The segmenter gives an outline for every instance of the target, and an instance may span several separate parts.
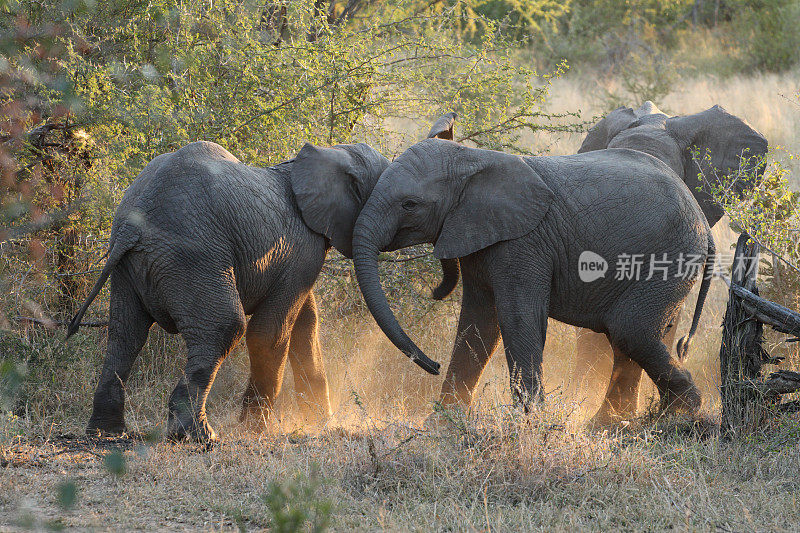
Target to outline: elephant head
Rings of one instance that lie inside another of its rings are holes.
[[[648,153],[670,166],[684,181],[693,193],[708,221],[713,226],[724,213],[708,192],[701,190],[701,174],[707,177],[736,175],[740,170],[744,170],[746,175],[752,175],[751,170],[755,170],[758,177],[763,170],[763,158],[768,149],[767,140],[743,120],[729,113],[717,105],[705,111],[687,116],[669,117],[648,101],[636,110],[623,107],[614,110],[590,129],[580,148],[579,153],[608,148],[628,148]],[[734,183],[735,190],[740,194],[753,185],[749,180],[737,179]],[[706,153],[710,153],[710,160],[704,157]]]
[[[354,230],[353,248],[356,273],[360,288],[370,311],[387,337],[402,351],[428,372],[437,374],[439,366],[425,355],[401,328],[389,306],[379,280],[377,258],[378,250],[395,249],[421,243],[433,243],[435,256],[441,259],[453,259],[465,256],[501,241],[521,237],[534,229],[546,214],[553,198],[553,192],[521,157],[492,151],[471,148],[446,140],[428,139],[413,146],[397,158],[384,172],[359,217]]]
[[[303,219],[310,229],[328,238],[334,247],[347,257],[352,257],[352,235],[353,227],[360,211],[382,172],[388,167],[389,161],[377,151],[363,143],[336,146],[325,148],[306,143],[294,159],[291,174],[291,186]]]
[[[310,229],[327,237],[333,246],[348,258],[352,258],[352,231],[359,213],[389,161],[378,152],[364,143],[341,145],[325,148],[306,143],[294,159],[291,174],[291,186],[303,219]],[[442,259],[441,263],[443,275],[441,282],[432,290],[433,298],[441,300],[451,293],[457,285],[459,277],[459,265],[456,259]],[[457,113],[451,112],[440,117],[429,132],[428,138],[453,139]]]
[[[608,148],[611,141],[621,132],[634,126],[638,120],[646,116],[645,121],[662,119],[666,120],[667,116],[660,111],[652,102],[647,101],[637,110],[622,106],[610,112],[594,126],[589,131],[577,153],[580,153]]]

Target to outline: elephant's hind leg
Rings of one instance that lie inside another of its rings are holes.
[[[241,421],[251,417],[264,420],[274,411],[275,402],[281,389],[292,336],[292,328],[306,298],[274,295],[261,304],[251,318],[247,328],[246,339],[250,363],[251,372],[247,388],[243,398],[243,407]]]
[[[115,271],[111,277],[111,293],[107,349],[102,371],[94,396],[92,414],[87,427],[87,434],[120,434],[126,431],[124,416],[125,392],[124,388],[135,360],[146,341],[153,320],[145,309],[124,273]]]
[[[593,418],[593,423],[600,425],[605,425],[621,419],[629,419],[635,416],[637,411],[640,387],[643,370],[641,366],[634,362],[626,355],[617,349],[613,349],[613,366],[610,384],[600,409]],[[674,345],[675,334],[678,317],[676,317],[663,339],[663,342],[669,351]],[[608,344],[609,339],[604,339],[604,343]]]
[[[328,384],[323,357],[318,336],[318,325],[317,308],[313,292],[310,292],[294,323],[289,348],[289,358],[294,375],[295,391],[302,419],[305,423],[313,425],[322,425],[331,415]]]
[[[575,390],[575,398],[580,402],[587,402],[591,404],[604,397],[609,388],[609,378],[614,360],[613,350],[606,335],[602,333],[597,333],[589,329],[577,328],[576,337],[576,353],[575,367],[572,386]]]
[[[638,405],[639,387],[642,374],[642,368],[623,352],[616,348],[613,351],[613,366],[610,383],[601,407],[592,420],[593,424],[604,425],[619,420],[635,417]]]
[[[207,301],[202,303],[208,315],[202,318],[198,317],[189,326],[184,322],[178,326],[187,344],[187,361],[184,375],[174,390],[169,401],[168,438],[178,440],[188,436],[199,442],[212,442],[218,439],[208,422],[205,407],[207,397],[217,372],[224,359],[241,338],[245,329],[245,316],[235,290],[231,290],[222,296],[219,302]]]
[[[700,395],[692,380],[690,373],[677,358],[670,356],[668,349],[657,335],[644,335],[628,332],[611,331],[610,335],[614,349],[626,355],[634,362],[639,364],[653,381],[659,391],[663,407],[672,410],[680,410],[687,411],[693,414],[699,409],[701,401]]]

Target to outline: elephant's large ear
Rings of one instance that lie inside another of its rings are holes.
[[[692,186],[701,170],[708,176],[709,164],[722,176],[739,170],[742,156],[751,160],[755,157],[762,157],[767,153],[768,145],[766,138],[741,119],[729,113],[720,106],[716,105],[706,111],[686,116],[670,118],[666,123],[666,130],[682,149],[684,160],[684,173],[688,185]],[[710,161],[702,160],[699,168],[693,157],[692,150],[698,150],[702,159],[708,151],[711,156]]]
[[[609,142],[619,133],[628,128],[639,119],[633,109],[625,107],[620,107],[609,113],[594,126],[589,131],[578,151],[580,153],[604,149],[608,147]]]
[[[454,140],[454,124],[458,117],[456,112],[451,112],[442,116],[435,122],[427,136],[427,138],[438,138],[448,140]]]
[[[468,149],[481,153],[473,173],[464,179],[460,196],[445,218],[441,232],[435,244],[434,253],[436,257],[446,259],[462,257],[501,241],[520,237],[535,229],[547,213],[553,199],[554,194],[527,162],[518,156],[483,150]]]
[[[322,148],[306,143],[294,159],[291,175],[291,186],[303,219],[310,229],[327,237],[342,254],[348,257],[352,257],[352,232],[358,215],[383,170],[389,165],[389,161],[376,151],[363,143]]]

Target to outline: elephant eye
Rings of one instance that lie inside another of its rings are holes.
[[[403,202],[402,207],[404,210],[409,211],[413,210],[417,205],[417,202],[416,202],[412,200],[407,200]]]

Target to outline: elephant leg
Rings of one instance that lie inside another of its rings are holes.
[[[613,351],[606,335],[602,333],[597,333],[589,329],[577,328],[575,367],[573,385],[576,390],[576,399],[583,401],[595,401],[595,398],[599,399],[607,389],[608,377],[611,372],[614,358]]]
[[[246,339],[250,363],[251,372],[247,388],[243,398],[243,409],[240,421],[252,417],[256,420],[265,419],[273,412],[276,399],[281,389],[292,336],[292,327],[306,299],[286,296],[271,298],[263,303],[253,315],[247,327]]]
[[[599,425],[606,425],[620,419],[628,419],[635,416],[638,408],[639,395],[643,369],[618,349],[613,349],[613,366],[610,384],[600,409],[593,418],[593,423]],[[663,338],[663,342],[669,351],[674,348],[678,317],[676,316]],[[610,341],[606,339],[606,345],[610,346]]]
[[[207,397],[217,372],[224,359],[241,338],[245,330],[245,317],[237,294],[234,290],[224,302],[205,302],[206,309],[213,310],[213,320],[197,320],[191,327],[179,328],[186,342],[187,348],[187,361],[184,374],[169,398],[169,415],[167,427],[168,439],[179,440],[189,436],[199,442],[215,442],[217,437],[207,420],[205,405]]]
[[[294,323],[289,346],[289,359],[293,371],[296,394],[301,416],[306,423],[313,425],[322,425],[331,415],[331,410],[328,385],[323,357],[318,336],[318,325],[317,308],[313,291],[309,293]]]
[[[452,407],[467,408],[471,403],[473,394],[482,373],[499,344],[500,334],[494,302],[494,296],[491,288],[480,284],[471,276],[465,272],[463,280],[463,297],[456,338],[450,363],[441,389],[440,404],[444,407]]]
[[[499,290],[495,284],[495,300],[510,376],[512,393],[516,402],[522,405],[527,412],[532,401],[541,401],[545,398],[542,386],[542,360],[546,334],[549,304],[549,288],[542,284],[530,284],[518,279]]]
[[[676,357],[671,356],[665,344],[655,335],[631,333],[629,324],[623,329],[611,330],[610,335],[615,350],[626,355],[641,367],[654,382],[660,394],[662,406],[671,410],[683,410],[694,413],[699,409],[701,401],[700,395],[692,380],[691,375]]]
[[[613,367],[611,375],[611,381],[600,409],[593,418],[593,424],[606,425],[616,420],[630,418],[636,415],[638,404],[639,386],[642,374],[642,368],[629,357],[618,349],[613,349]]]
[[[124,387],[130,374],[132,366],[146,340],[153,321],[128,281],[115,271],[111,277],[111,291],[107,349],[102,371],[94,396],[92,414],[87,426],[86,434],[120,434],[126,431],[124,416],[125,392]]]

